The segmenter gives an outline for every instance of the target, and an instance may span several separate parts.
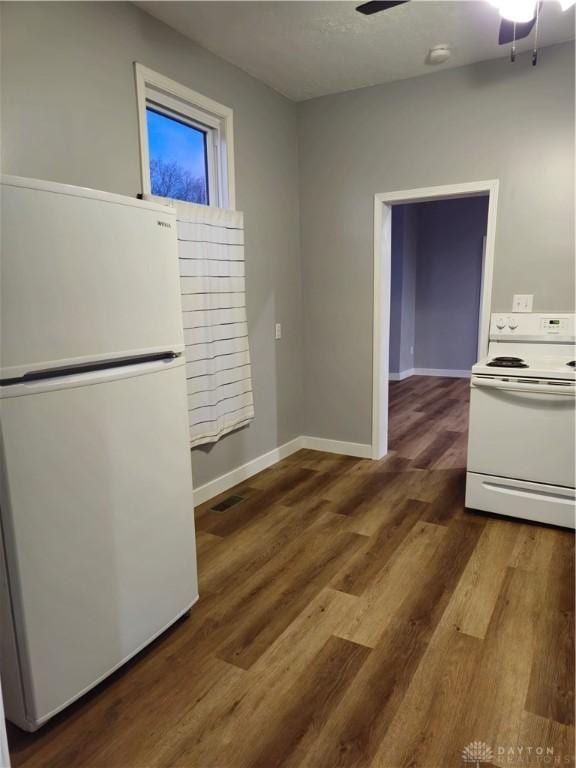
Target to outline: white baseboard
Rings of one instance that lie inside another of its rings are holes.
[[[203,485],[194,489],[194,504],[197,506],[222,493],[296,452],[304,448],[326,452],[365,458],[372,458],[372,445],[354,443],[307,436],[300,436]]]
[[[308,436],[301,436],[302,447],[308,449],[362,458],[372,458],[372,446],[367,444],[362,444]]]
[[[471,370],[437,369],[417,368],[413,370],[413,375],[422,376],[452,377],[463,378],[470,378],[471,374]]]
[[[470,378],[470,370],[438,369],[414,368],[399,372],[389,372],[389,381],[401,381],[412,376],[428,376],[447,377]]]
[[[389,380],[394,381],[401,381],[415,374],[415,369],[411,368],[413,369],[409,369],[399,372],[389,372]]]
[[[220,494],[296,452],[302,448],[302,437],[298,437],[286,443],[209,482],[194,489],[194,501],[195,507]]]

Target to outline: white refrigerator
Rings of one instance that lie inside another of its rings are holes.
[[[181,316],[175,216],[168,207],[102,192],[4,175],[1,180],[0,329],[0,438],[1,588],[0,661],[6,716],[20,727],[32,731],[106,677],[187,612],[198,598],[183,336]]]

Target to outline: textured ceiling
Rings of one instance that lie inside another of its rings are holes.
[[[354,11],[356,3],[323,0],[307,2],[293,1],[173,2],[163,1],[137,3],[141,8],[193,40],[294,100],[302,100],[322,95],[421,75],[478,61],[508,56],[508,46],[497,46],[499,19],[498,11],[484,0],[417,0],[368,18]],[[574,8],[562,14],[557,0],[548,0],[542,9],[539,36],[539,47],[574,39]],[[447,63],[434,66],[426,63],[428,49],[437,44],[450,44],[454,54]],[[531,49],[531,37],[518,43],[519,50]],[[546,66],[544,55],[538,66]],[[514,66],[526,66],[525,61]]]

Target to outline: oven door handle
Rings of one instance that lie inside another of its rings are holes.
[[[576,382],[564,382],[556,384],[538,382],[533,384],[532,383],[513,381],[507,381],[500,379],[485,378],[478,376],[472,376],[471,383],[473,387],[488,388],[529,393],[576,397]]]

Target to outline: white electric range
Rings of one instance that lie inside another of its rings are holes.
[[[491,316],[488,356],[472,367],[466,499],[469,508],[572,528],[575,524],[576,494],[576,315],[555,313],[499,314]]]

